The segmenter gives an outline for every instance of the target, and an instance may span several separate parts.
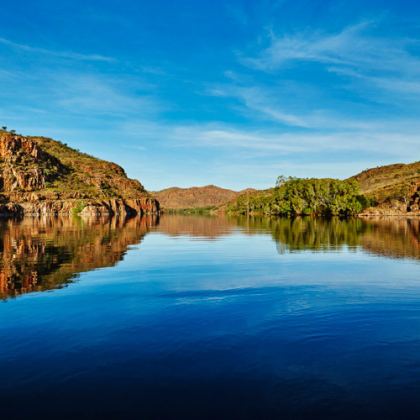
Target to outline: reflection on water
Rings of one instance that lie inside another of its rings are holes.
[[[420,282],[419,219],[285,219],[182,216],[164,216],[159,219],[148,218],[123,220],[33,219],[0,222],[1,275],[0,328],[0,393],[1,417],[7,419],[269,419],[377,419],[412,419],[420,417]]]
[[[420,259],[420,219],[398,218],[352,219],[347,220],[306,218],[278,218],[214,217],[171,215],[160,219],[151,217],[124,219],[99,219],[83,220],[76,218],[26,218],[21,221],[0,221],[1,243],[0,299],[29,292],[47,290],[60,287],[72,281],[77,274],[98,268],[114,266],[122,259],[129,246],[140,243],[146,234],[151,231],[157,231],[174,237],[183,235],[213,240],[233,233],[238,230],[247,235],[264,234],[271,235],[279,253],[303,251],[331,251],[346,247],[351,249],[359,247],[370,253],[391,257]]]
[[[159,231],[172,236],[188,235],[194,237],[204,237],[210,239],[215,239],[220,236],[230,234],[237,226],[236,220],[223,217],[187,215],[165,215],[159,220],[158,229]]]
[[[354,247],[360,244],[360,239],[366,231],[367,227],[366,223],[359,219],[351,219],[347,220],[333,219],[298,218],[294,219],[284,218],[252,221],[248,224],[252,231],[259,226],[265,226],[272,234],[272,236],[276,243],[279,253],[283,253],[287,251],[299,251],[310,250],[314,251],[331,250],[345,246]]]
[[[116,218],[111,219],[83,220],[75,218],[26,218],[21,221],[8,220],[0,222],[0,233],[1,237],[0,246],[1,259],[0,284],[0,298],[36,291],[41,291],[60,287],[72,281],[76,274],[98,268],[113,266],[123,258],[128,246],[139,243],[154,223],[154,219],[150,217],[123,220]]]
[[[363,237],[361,243],[365,250],[378,254],[390,257],[404,257],[420,259],[420,219],[388,219],[371,219],[368,223],[369,229]]]
[[[339,249],[341,247],[361,247],[365,250],[373,253],[391,257],[404,257],[420,259],[420,218],[395,218],[382,218],[360,219],[355,218],[346,220],[334,219],[330,220],[309,218],[288,219],[284,218],[270,219],[245,219],[240,221],[241,225],[248,227],[253,232],[257,229],[264,228],[272,232],[273,239],[276,241],[279,252],[311,250],[316,251]]]

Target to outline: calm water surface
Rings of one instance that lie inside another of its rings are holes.
[[[93,221],[50,219],[0,222],[0,412],[3,419],[66,418],[211,419],[399,418],[420,418],[420,219],[331,220],[238,219],[166,215],[159,220],[148,218],[127,220]]]

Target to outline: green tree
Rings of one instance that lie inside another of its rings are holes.
[[[279,176],[275,188],[265,191],[242,195],[233,203],[228,206],[228,211],[243,214],[253,214],[257,213],[271,215],[285,215],[289,216],[308,215],[335,216],[347,216],[359,213],[369,203],[360,193],[358,183],[354,181],[345,181],[333,179],[304,179]]]

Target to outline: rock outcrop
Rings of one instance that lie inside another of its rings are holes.
[[[154,214],[159,212],[159,203],[147,192],[139,181],[128,178],[123,169],[114,163],[104,161],[79,152],[57,141],[40,137],[26,137],[0,131],[0,216],[11,216],[61,214],[77,213],[84,216],[104,216],[115,215],[132,216],[138,214]]]
[[[359,183],[361,191],[374,205],[364,210],[362,216],[380,215],[383,216],[420,216],[420,162],[415,162],[410,164],[396,164],[378,167],[366,170],[353,177]]]
[[[399,198],[392,197],[386,199],[375,206],[365,209],[359,216],[420,216],[420,184],[418,185],[414,184],[411,189],[406,194],[406,195]]]
[[[0,186],[2,190],[7,192],[24,191],[33,191],[45,189],[47,182],[52,182],[59,173],[64,173],[69,170],[59,162],[59,160],[42,151],[35,142],[27,138],[4,134],[0,136],[0,157],[2,169],[2,175],[0,179]]]

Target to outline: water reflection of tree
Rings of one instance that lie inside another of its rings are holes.
[[[102,267],[112,266],[122,259],[129,245],[139,243],[155,221],[151,218],[135,218],[128,220],[115,218],[108,220],[95,220],[85,221],[69,218],[26,218],[19,222],[11,220],[0,222],[0,249],[1,259],[0,282],[0,297],[4,298],[29,292],[46,290],[60,287],[72,281],[78,273]]]
[[[420,219],[401,218],[363,219],[354,218],[346,219],[333,218],[329,219],[305,217],[307,218],[300,218],[242,217],[237,219],[239,225],[243,227],[244,231],[250,234],[261,232],[270,232],[275,241],[279,253],[308,250],[319,251],[337,249],[344,246],[354,248],[359,246],[368,251],[377,254],[393,257],[407,257],[420,259]]]
[[[361,247],[371,253],[393,257],[406,257],[420,259],[420,218],[398,218],[394,217],[365,219],[355,218],[344,219],[336,218],[327,219],[323,218],[304,217],[296,218],[258,217],[241,216],[237,217],[167,216],[163,216],[158,230],[171,235],[180,235],[199,236],[213,239],[230,233],[239,227],[243,233],[251,235],[258,234],[270,234],[276,243],[279,253],[308,250],[317,251],[324,251],[338,249],[344,246],[351,248]]]
[[[344,246],[355,247],[359,244],[359,238],[366,230],[367,226],[359,219],[341,220],[336,218],[331,220],[308,218],[296,218],[298,219],[278,220],[273,224],[272,234],[275,241],[279,244],[284,244],[288,250],[292,251],[309,250],[314,250],[318,251],[336,249]],[[279,249],[284,251],[284,247]]]

